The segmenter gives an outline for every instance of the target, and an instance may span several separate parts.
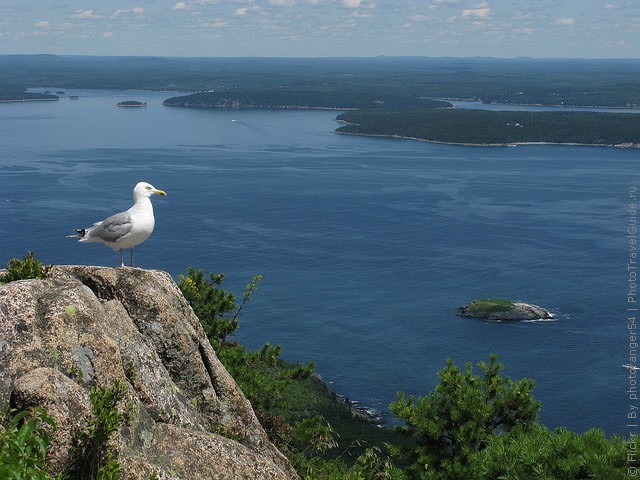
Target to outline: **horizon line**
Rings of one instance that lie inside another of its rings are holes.
[[[291,56],[263,55],[248,55],[210,56],[196,55],[192,56],[152,54],[124,54],[120,55],[82,54],[36,53],[0,53],[0,57],[19,56],[29,56],[34,57],[38,56],[63,57],[115,58],[147,58],[170,59],[284,59],[356,59],[427,59],[476,60],[563,60],[606,61],[640,61],[640,57],[541,57],[523,56],[505,57],[480,55],[470,56],[460,56],[446,55],[440,56],[418,55],[350,55],[338,56],[334,55],[326,56],[303,56],[295,55]]]

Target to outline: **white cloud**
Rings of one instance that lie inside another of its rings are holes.
[[[566,17],[562,18],[560,18],[555,21],[556,24],[566,26],[570,26],[575,24],[575,19]]]
[[[109,31],[110,32],[105,32],[102,36],[105,38],[110,38],[114,37],[115,34],[113,32]]]
[[[50,22],[48,21],[42,21],[35,24],[36,27],[48,27],[50,26]]]
[[[462,17],[465,18],[475,17],[480,18],[485,18],[489,17],[491,13],[490,8],[486,7],[482,7],[480,8],[464,9],[462,13]]]
[[[210,22],[206,22],[200,23],[201,26],[209,28],[224,28],[229,26],[229,22],[226,21],[221,19],[215,19],[214,21]]]
[[[241,17],[246,15],[249,13],[249,9],[245,7],[240,7],[242,8],[239,8],[235,11],[234,16],[239,17]]]
[[[372,18],[376,15],[372,12],[368,12],[360,10],[358,10],[351,14],[350,13],[350,17],[355,18]]]
[[[341,0],[341,5],[346,8],[357,8],[361,6],[362,2],[362,0]]]
[[[184,2],[180,1],[171,7],[172,12],[173,11],[176,11],[187,10],[191,8]]]
[[[268,4],[271,6],[282,7],[292,7],[296,5],[296,1],[294,0],[268,0]]]
[[[462,2],[461,1],[461,0],[432,0],[431,3],[431,5],[456,5]]]
[[[631,8],[637,7],[637,1],[631,0],[621,3],[623,4],[617,3],[609,3],[605,4],[603,8],[607,10],[613,10]]]
[[[131,10],[123,9],[118,9],[110,15],[110,18],[114,19],[120,16],[130,14],[128,13],[133,13],[141,17],[144,16],[145,11],[144,8],[140,7],[135,7]]]
[[[71,18],[82,19],[96,19],[101,18],[100,16],[94,13],[94,10],[76,10],[71,16]]]
[[[520,21],[529,20],[533,18],[533,15],[530,13],[526,13],[518,11],[512,18],[513,20]]]

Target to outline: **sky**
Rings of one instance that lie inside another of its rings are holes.
[[[640,0],[550,0],[528,1],[502,0],[0,0],[0,54],[127,55],[232,57],[243,56],[271,57],[378,56],[400,56],[511,57],[640,58]]]

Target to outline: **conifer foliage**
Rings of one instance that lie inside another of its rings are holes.
[[[401,428],[415,440],[414,446],[400,454],[411,463],[414,471],[422,473],[431,470],[441,470],[462,475],[469,475],[470,462],[474,454],[485,448],[496,434],[509,431],[518,426],[526,427],[536,422],[541,404],[533,398],[532,391],[535,384],[534,380],[524,379],[516,382],[499,374],[503,367],[495,355],[491,355],[488,364],[484,362],[479,363],[482,374],[474,374],[472,364],[467,363],[463,371],[449,359],[444,369],[439,372],[440,382],[432,393],[418,399],[400,392],[391,407],[394,414],[407,425]]]

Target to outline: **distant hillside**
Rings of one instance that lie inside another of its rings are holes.
[[[18,87],[49,86],[63,88],[134,89],[221,93],[234,95],[238,92],[278,92],[284,89],[318,96],[329,95],[359,96],[371,94],[415,98],[462,98],[501,103],[621,107],[640,106],[640,59],[603,60],[563,59],[529,59],[390,57],[362,58],[173,58],[151,57],[102,57],[35,55],[0,55],[0,85]]]

